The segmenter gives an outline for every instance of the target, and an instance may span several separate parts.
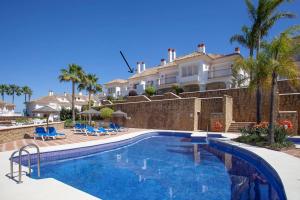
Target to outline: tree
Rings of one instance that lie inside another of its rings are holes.
[[[30,89],[28,86],[23,86],[22,89],[24,96],[24,101],[26,104],[27,100],[27,96]]]
[[[27,86],[23,86],[22,89],[22,91],[24,95],[24,102],[26,105],[27,101],[27,96],[28,98],[29,102],[32,94],[32,90]],[[27,115],[27,106],[25,106],[25,115]]]
[[[88,93],[88,107],[90,110],[91,106],[91,95],[94,94],[99,93],[97,92],[102,92],[102,87],[99,83],[98,85],[98,79],[96,75],[97,74],[88,74],[82,77],[82,82],[78,85],[78,89],[81,90],[86,90]],[[91,115],[89,115],[89,122],[91,122]]]
[[[300,30],[300,26],[296,26],[298,27],[293,27],[280,34],[280,36],[273,39],[270,44],[264,45],[264,52],[269,59],[269,63],[268,67],[270,68],[271,84],[270,104],[269,121],[269,140],[270,144],[273,144],[275,140],[274,134],[275,130],[276,112],[275,97],[278,90],[277,84],[278,76],[281,76],[295,81],[298,76],[298,72],[297,67],[293,58],[298,53],[300,53],[300,44],[294,44],[292,38],[289,36],[297,30]]]
[[[239,87],[238,88],[244,85],[248,82],[249,78],[247,74],[243,73],[245,74],[240,73],[240,69],[234,68],[232,68],[232,78],[231,83],[233,88]],[[252,73],[250,70],[249,73]]]
[[[256,8],[252,1],[253,0],[245,0],[246,5],[248,10],[248,13],[252,22],[251,32],[255,38],[256,56],[258,59],[261,46],[261,42],[264,37],[267,36],[270,30],[279,19],[286,18],[291,18],[295,16],[294,14],[287,12],[281,12],[277,11],[277,8],[284,3],[290,1],[286,0],[259,0]],[[261,84],[258,79],[256,90],[256,119],[257,123],[260,123],[262,118],[262,88]]]
[[[249,56],[253,58],[255,46],[255,38],[253,33],[251,29],[252,28],[246,27],[248,26],[243,26],[241,30],[243,32],[240,34],[236,34],[231,37],[230,40],[231,43],[236,42],[240,44],[242,46],[249,49]]]
[[[8,87],[6,84],[1,84],[0,87],[0,92],[2,99],[3,102],[4,100],[4,95],[7,93]]]
[[[12,95],[12,104],[14,104],[14,101],[15,95],[20,96],[22,93],[22,89],[18,86],[14,84],[10,84],[8,88],[7,93],[8,95]]]
[[[106,119],[111,118],[112,117],[112,113],[115,111],[113,110],[112,109],[108,107],[103,107],[105,108],[100,109],[100,114],[101,118]]]
[[[72,84],[72,106],[71,108],[72,112],[72,116],[73,124],[75,124],[75,111],[74,107],[75,103],[75,90],[76,84],[80,83],[85,73],[84,72],[80,66],[75,64],[69,64],[67,69],[61,69],[61,72],[58,78],[59,78],[60,82],[71,82]]]
[[[151,86],[147,86],[149,87],[146,87],[145,92],[148,96],[151,96],[155,94],[156,92],[156,91],[155,87]]]
[[[247,57],[249,58],[238,58],[235,62],[233,66],[233,72],[237,71],[242,70],[248,73],[252,72],[253,75],[252,78],[249,82],[249,87],[252,91],[252,89],[256,89],[258,86],[257,82],[261,86],[267,85],[269,81],[268,77],[269,73],[268,64],[268,57],[264,54],[260,53],[257,58]]]
[[[32,89],[30,87],[27,92],[28,98],[29,103],[31,101],[31,97],[33,93]]]

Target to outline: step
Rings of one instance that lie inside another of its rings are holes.
[[[242,128],[254,125],[256,123],[254,122],[232,122],[230,125],[229,130],[228,128],[228,132],[240,132],[240,128]]]

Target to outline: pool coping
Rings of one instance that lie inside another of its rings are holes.
[[[9,171],[9,164],[8,159],[12,151],[8,151],[6,152],[0,152],[0,186],[2,189],[0,196],[1,199],[22,199],[26,198],[35,199],[41,199],[39,195],[42,195],[44,200],[51,199],[65,199],[69,197],[73,199],[100,199],[51,178],[37,180],[23,175],[24,183],[20,184],[17,184],[5,176]],[[263,159],[277,172],[283,184],[287,199],[295,200],[300,198],[297,191],[300,191],[300,159],[284,153],[262,148],[239,143],[233,141],[228,139],[218,139],[218,141],[239,147],[240,148],[250,151]],[[115,137],[98,140],[79,143],[60,145],[58,146],[40,147],[41,152],[57,151],[78,148],[104,144],[116,142],[133,138],[147,133],[154,132],[188,133],[196,133],[191,131],[158,130],[154,129],[135,132],[122,135]],[[230,138],[236,137],[236,134],[220,133],[223,135]],[[52,185],[54,186],[55,190],[51,190],[47,189]],[[23,195],[11,195],[12,191]],[[28,191],[34,190],[35,195],[33,195]],[[30,151],[35,152],[31,148]]]

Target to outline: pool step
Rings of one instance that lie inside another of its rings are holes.
[[[223,138],[223,137],[221,133],[217,133],[203,132],[196,132],[198,133],[193,133],[191,136],[192,140],[190,141],[198,143],[207,144],[208,142],[208,138]]]

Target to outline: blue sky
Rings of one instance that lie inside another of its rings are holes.
[[[86,72],[98,74],[102,84],[112,79],[119,78],[126,78],[130,75],[119,53],[121,49],[131,65],[135,65],[137,61],[144,61],[148,67],[159,64],[161,58],[167,58],[167,48],[175,48],[178,56],[196,50],[197,44],[204,42],[206,46],[206,51],[210,53],[231,53],[237,44],[230,45],[229,40],[230,36],[239,32],[242,25],[250,23],[243,0],[227,0],[211,0],[207,1],[191,0],[153,0],[149,1],[143,0],[118,1],[114,0],[106,1],[102,0],[0,0],[0,83],[24,85],[30,86],[34,92],[33,99],[48,94],[49,89],[57,93],[70,92],[71,86],[67,83],[59,83],[58,79],[59,71],[70,63],[80,64]],[[291,25],[300,24],[300,20],[298,16],[296,19],[280,21],[272,30],[269,36],[270,38]],[[296,0],[294,2],[281,7],[281,10],[291,11],[299,15],[300,1]],[[23,97],[16,97],[17,110],[21,110],[23,106]],[[242,54],[247,55],[247,51],[242,48]],[[11,101],[11,97],[6,97],[6,101]]]

